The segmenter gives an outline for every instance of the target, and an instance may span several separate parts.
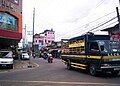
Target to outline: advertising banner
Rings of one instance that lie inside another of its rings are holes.
[[[17,19],[9,14],[5,13],[0,13],[0,28],[3,29],[16,30],[17,30]]]

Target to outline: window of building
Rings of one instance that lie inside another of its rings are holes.
[[[19,4],[19,0],[10,0],[12,3]]]
[[[54,41],[51,42],[54,43]]]
[[[39,44],[40,42],[42,46],[43,45],[43,41],[41,40],[39,40]]]
[[[46,43],[47,43],[46,39],[45,42]]]
[[[49,41],[48,39],[48,43],[51,43],[50,39]]]

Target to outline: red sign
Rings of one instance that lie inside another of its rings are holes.
[[[4,30],[0,29],[0,38],[2,38],[3,36],[3,38],[16,39],[21,39],[22,37],[22,33],[17,32],[13,31]]]

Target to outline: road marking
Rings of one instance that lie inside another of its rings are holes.
[[[89,82],[69,82],[55,81],[24,81],[10,80],[0,80],[0,82],[4,82],[17,83],[36,83],[49,84],[60,84],[73,85],[99,85],[112,86],[120,86],[120,84],[108,83],[103,83]]]

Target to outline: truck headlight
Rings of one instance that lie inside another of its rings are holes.
[[[101,64],[101,66],[110,66],[110,64],[104,63],[106,64]]]

